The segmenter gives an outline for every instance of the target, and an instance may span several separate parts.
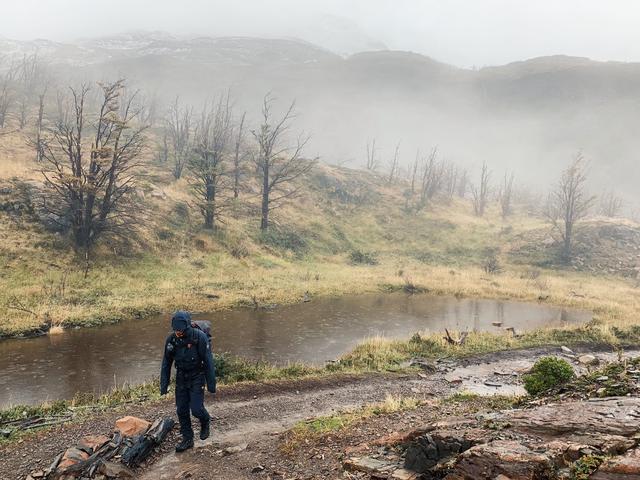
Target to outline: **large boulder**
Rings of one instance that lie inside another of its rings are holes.
[[[448,480],[493,479],[501,475],[511,479],[530,480],[551,479],[558,460],[553,454],[535,451],[517,441],[498,440],[488,444],[476,446],[464,452],[458,459],[452,472],[444,478]]]

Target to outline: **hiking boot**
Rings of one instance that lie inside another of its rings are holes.
[[[176,445],[175,450],[177,453],[182,452],[188,449],[189,449],[193,448],[194,444],[193,439],[182,439],[182,441]]]
[[[210,435],[210,421],[205,422],[207,423],[202,423],[201,425],[200,434],[199,438],[202,440],[206,440]]]

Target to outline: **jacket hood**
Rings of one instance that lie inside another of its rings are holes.
[[[184,331],[190,330],[191,326],[191,317],[189,312],[183,311],[178,311],[174,313],[171,323],[173,331],[179,330]]]

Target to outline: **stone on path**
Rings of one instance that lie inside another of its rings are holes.
[[[353,471],[359,471],[367,473],[371,473],[388,472],[396,467],[394,464],[373,458],[369,457],[351,457],[344,462],[344,468]]]
[[[592,365],[597,365],[600,363],[599,362],[598,358],[593,355],[589,354],[585,354],[578,357],[578,362],[581,364],[589,366]]]

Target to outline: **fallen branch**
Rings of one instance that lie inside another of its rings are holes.
[[[446,337],[442,337],[451,345],[455,345],[458,346],[463,345],[467,337],[469,332],[468,331],[462,332],[460,336],[457,338],[453,338],[448,330],[448,329],[445,328]]]

